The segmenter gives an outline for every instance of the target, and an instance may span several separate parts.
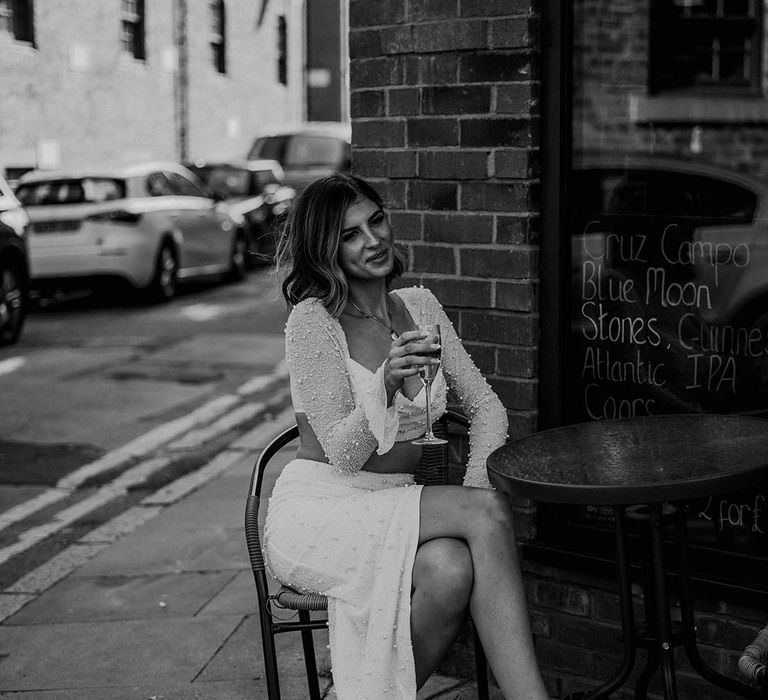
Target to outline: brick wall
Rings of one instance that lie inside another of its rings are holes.
[[[529,0],[488,1],[446,0],[424,2],[352,0],[350,4],[351,107],[353,142],[353,172],[371,181],[384,195],[408,268],[401,284],[423,284],[433,290],[448,309],[466,346],[507,407],[513,437],[528,433],[536,426],[538,325],[535,313],[538,276],[537,154],[539,137],[537,15]]]
[[[41,139],[59,142],[62,167],[176,157],[173,0],[158,0],[146,3],[146,61],[137,61],[120,49],[120,3],[97,0],[47,0],[35,3],[35,47],[17,41],[0,31],[0,62],[3,74],[3,99],[0,104],[0,168],[36,165],[36,146]],[[207,0],[189,0],[190,157],[243,157],[258,128],[303,117],[303,22],[299,5],[288,0],[271,1],[262,25],[258,24],[260,4],[245,0],[228,1],[228,74],[220,75],[214,70],[211,58],[209,4]],[[289,86],[277,84],[277,14],[287,15],[289,35]]]
[[[622,661],[623,649],[620,608],[615,580],[566,571],[554,566],[525,562],[527,590],[538,659],[553,697],[566,697],[569,693],[597,688],[601,682],[615,675]],[[738,678],[737,663],[743,649],[766,623],[767,612],[737,602],[719,600],[697,592],[693,587],[696,602],[699,649],[704,660],[715,669],[732,678]],[[702,680],[692,669],[679,648],[676,653],[678,691],[680,699],[721,700],[730,694]],[[635,668],[628,681],[610,697],[619,700],[633,700],[636,680],[645,663],[645,651],[639,650]],[[635,621],[639,624],[644,617],[641,588],[635,583],[633,590]],[[649,699],[661,700],[663,693],[658,674],[649,685]],[[674,610],[672,619],[679,619],[679,611]]]
[[[533,0],[350,0],[351,109],[353,125],[353,172],[371,181],[385,197],[407,266],[403,284],[423,284],[433,289],[446,306],[470,352],[501,397],[509,413],[512,437],[532,432],[537,426],[539,232],[538,227],[539,124],[538,83],[540,6]],[[620,614],[615,581],[526,560],[524,569],[538,656],[551,694],[557,697],[596,686],[616,670],[621,657]],[[765,612],[723,601],[699,599],[699,633],[705,658],[723,672],[735,677],[737,655],[765,622]],[[647,0],[622,0],[619,4],[582,0],[580,7],[605,13],[609,4],[620,17],[600,37],[586,34],[579,39],[582,49],[598,39],[624,49],[621,78],[639,86],[646,60],[629,50],[643,45],[643,31],[635,11]],[[468,630],[441,667],[444,672],[470,676],[474,673]],[[678,676],[681,697],[714,700],[723,695],[683,667]],[[528,501],[517,502],[519,532],[523,539],[534,534],[535,510]],[[626,93],[619,92],[602,106],[619,114],[627,105]],[[601,64],[597,55],[591,57],[588,70],[617,70],[618,63]],[[638,670],[614,697],[630,699]],[[636,611],[641,618],[642,594],[635,589]],[[650,697],[660,698],[656,680]],[[588,112],[590,106],[582,100],[576,107]]]

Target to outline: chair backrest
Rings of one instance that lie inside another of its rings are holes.
[[[251,565],[260,593],[267,590],[267,582],[258,526],[258,517],[264,474],[270,461],[276,454],[299,436],[298,425],[293,425],[274,438],[262,451],[256,461],[251,476],[245,514],[245,531]],[[448,452],[446,444],[439,446],[425,446],[422,451],[422,458],[415,475],[416,482],[425,485],[440,485],[448,483]],[[459,412],[448,410],[435,425],[433,429],[436,435],[445,436],[448,432],[448,427],[451,422],[465,429],[469,427],[469,420]]]

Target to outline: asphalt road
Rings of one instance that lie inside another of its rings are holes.
[[[262,268],[238,284],[198,284],[181,289],[179,296],[166,305],[146,306],[127,296],[98,294],[44,302],[32,311],[19,344],[0,349],[0,590],[92,528],[131,505],[144,494],[205,465],[228,440],[287,403],[282,331],[287,312],[278,296],[272,268]]]

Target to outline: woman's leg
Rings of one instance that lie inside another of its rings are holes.
[[[418,548],[413,566],[411,609],[411,634],[416,672],[417,687],[421,687],[433,672],[444,655],[456,639],[467,615],[473,582],[473,566],[469,550],[463,541],[451,538],[437,538],[424,543]]]
[[[541,700],[548,697],[536,661],[526,599],[514,532],[512,511],[505,496],[494,491],[460,486],[436,486],[423,488],[421,498],[420,545],[439,538],[455,538],[465,541],[471,555],[474,573],[470,610],[495,678],[507,700]]]

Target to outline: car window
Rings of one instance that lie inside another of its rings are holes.
[[[274,184],[279,184],[280,181],[273,170],[270,168],[268,169],[253,171],[253,177],[258,191],[262,191],[267,185]]]
[[[215,167],[201,168],[196,171],[198,175],[212,191],[225,198],[241,196],[247,196],[251,194],[250,170],[242,169],[228,166],[226,167]]]
[[[171,196],[173,192],[169,183],[165,175],[161,172],[154,172],[147,176],[146,184],[148,193],[152,196]]]
[[[702,184],[705,188],[702,200],[707,202],[708,218],[712,220],[704,223],[712,223],[751,224],[754,220],[756,212],[758,199],[756,193],[746,188],[736,184],[706,177],[701,177]]]
[[[206,197],[206,194],[193,182],[179,173],[173,172],[168,172],[167,175],[172,190],[174,194],[182,196],[201,197]]]
[[[31,206],[90,203],[97,203],[125,197],[125,182],[119,179],[107,178],[73,178],[30,183],[22,183],[17,190],[17,196],[23,204]]]
[[[261,159],[277,160],[279,162],[283,162],[286,144],[288,140],[288,136],[271,136],[269,137],[261,137],[256,139],[249,153],[248,158],[252,160]]]
[[[703,175],[654,169],[630,171],[605,169],[585,172],[575,179],[575,200],[580,211],[598,214],[602,213],[614,215],[639,215],[690,219],[694,225],[748,224],[754,221],[758,199],[756,193],[740,185]]]
[[[296,135],[289,140],[285,151],[283,163],[288,167],[321,165],[335,167],[340,165],[344,157],[344,143],[336,138],[320,136]]]

